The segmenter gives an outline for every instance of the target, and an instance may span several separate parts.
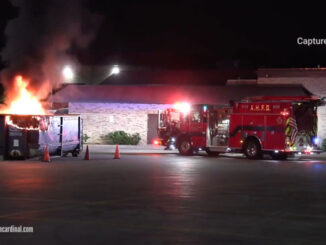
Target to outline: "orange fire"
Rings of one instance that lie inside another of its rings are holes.
[[[1,110],[0,113],[6,114],[17,115],[32,115],[31,119],[39,121],[41,118],[35,115],[42,115],[46,114],[42,106],[37,97],[30,93],[27,88],[29,81],[21,76],[19,75],[15,77],[14,83],[14,89],[10,93],[10,99],[13,98],[5,109]],[[13,121],[10,115],[6,115],[6,124],[10,125],[19,129],[32,130],[39,130],[39,125],[31,125],[22,127],[15,123]]]
[[[29,81],[23,78],[23,77],[19,75],[15,77],[15,93],[16,91],[15,97],[10,103],[9,107],[2,112],[8,114],[29,115],[44,115],[45,111],[42,106],[37,97],[32,95],[27,89],[27,87],[29,83]]]

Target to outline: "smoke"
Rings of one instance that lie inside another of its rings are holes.
[[[52,88],[54,89],[59,87],[62,81],[61,70],[65,64],[73,64],[74,67],[78,66],[77,60],[69,53],[72,50],[77,50],[86,48],[93,38],[101,20],[100,16],[92,13],[85,8],[85,1],[81,0],[10,0],[12,4],[18,8],[18,17],[10,21],[5,29],[6,41],[6,45],[2,51],[0,56],[9,65],[1,74],[1,80],[6,89],[6,101],[10,100],[13,95],[12,91],[14,76],[19,74],[31,80],[28,89],[32,91],[39,99],[46,97]]]

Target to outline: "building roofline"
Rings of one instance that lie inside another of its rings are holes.
[[[190,85],[186,86],[182,85],[147,85],[143,86],[135,85],[122,85],[118,86],[106,85],[69,85],[52,96],[52,101],[61,103],[68,102],[97,102],[101,103],[105,102],[110,103],[121,103],[160,104],[172,104],[178,101],[188,101],[192,103],[209,103],[213,104],[223,102],[230,100],[236,100],[251,96],[281,96],[288,95],[303,96],[301,95],[309,96],[312,94],[308,90],[301,85],[255,85],[240,85],[226,86],[208,86]]]
[[[265,78],[272,77],[326,77],[326,67],[318,67],[314,68],[261,68],[257,69],[257,76],[258,78],[267,77]]]

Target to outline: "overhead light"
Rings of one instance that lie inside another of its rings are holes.
[[[68,65],[64,67],[62,71],[62,75],[63,75],[65,81],[72,81],[74,79],[75,75],[73,69],[69,66]]]
[[[110,75],[118,75],[120,73],[120,69],[118,65],[116,65],[112,67]]]

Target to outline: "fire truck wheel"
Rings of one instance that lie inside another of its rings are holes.
[[[191,144],[189,140],[190,139],[185,138],[183,139],[181,139],[181,141],[179,145],[178,149],[180,153],[180,154],[185,155],[191,155],[193,151]]]
[[[210,150],[211,149],[206,149],[206,153],[207,153],[209,157],[214,157],[219,155],[219,152],[215,152]]]
[[[246,141],[243,148],[245,154],[247,158],[252,159],[258,159],[262,157],[261,148],[261,147],[258,141],[254,139],[250,139]]]

